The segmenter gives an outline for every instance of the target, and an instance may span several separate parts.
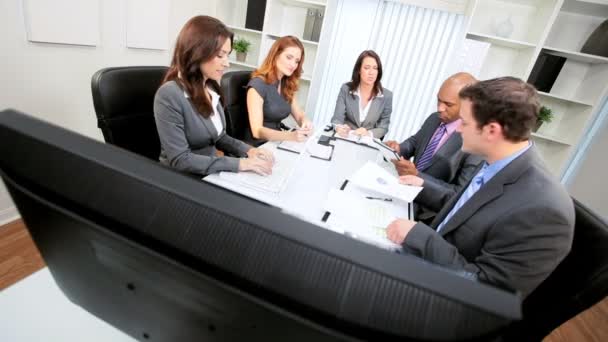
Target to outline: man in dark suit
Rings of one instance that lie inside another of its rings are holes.
[[[386,144],[398,152],[402,157],[398,160],[392,160],[400,176],[406,176],[403,180],[406,184],[411,180],[411,176],[417,176],[423,180],[412,185],[424,186],[425,190],[420,193],[415,202],[416,208],[415,214],[418,220],[430,223],[435,215],[452,196],[463,186],[468,183],[481,159],[461,151],[462,139],[456,129],[460,124],[459,112],[460,104],[459,92],[463,87],[476,81],[474,77],[467,73],[457,73],[444,81],[437,95],[437,112],[430,115],[423,124],[418,132],[400,144],[395,141],[388,141]],[[432,196],[428,195],[430,187],[434,190]],[[414,162],[408,161],[410,157],[414,157]]]
[[[478,279],[504,287],[519,290],[526,297],[553,271],[570,250],[573,236],[574,222],[574,210],[572,201],[565,189],[546,169],[534,145],[529,139],[539,108],[538,94],[532,86],[516,78],[506,77],[479,82],[465,88],[460,93],[462,104],[460,110],[463,151],[483,157],[485,162],[480,166],[469,184],[447,203],[430,226],[405,219],[394,220],[387,228],[387,236],[394,242],[401,244],[405,250],[437,264],[461,270]]]

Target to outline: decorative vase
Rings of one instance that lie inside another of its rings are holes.
[[[535,126],[532,131],[536,133],[540,128],[543,122],[539,120],[538,119],[535,125]]]
[[[500,22],[496,22],[494,26],[494,31],[495,35],[504,38],[509,38],[513,31],[514,27],[514,26],[511,20],[511,15],[509,15],[507,19]]]
[[[247,53],[245,52],[237,52],[236,55],[236,60],[240,62],[244,62],[246,61]]]
[[[594,55],[608,57],[608,18],[594,30],[585,43],[581,49],[581,52]]]

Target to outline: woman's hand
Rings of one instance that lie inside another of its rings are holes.
[[[341,125],[339,124],[335,126],[336,135],[337,134],[343,138],[347,138],[350,131],[350,127],[347,125],[343,124]]]
[[[313,125],[311,121],[307,118],[305,117],[300,124],[301,129],[306,129],[312,131],[313,129]]]
[[[365,128],[361,127],[355,130],[354,129],[354,134],[361,136],[367,136],[368,134],[368,130]]]
[[[247,151],[248,158],[259,158],[265,160],[270,161],[272,165],[274,164],[275,160],[272,152],[269,150],[262,148],[252,148]]]
[[[302,142],[307,140],[310,134],[310,130],[302,129],[297,129],[295,130],[290,132],[291,136],[291,140],[299,142]]]
[[[252,158],[246,158],[240,159],[239,164],[239,171],[251,171],[263,176],[271,175],[272,171],[272,164],[270,161],[266,160],[256,157]]]

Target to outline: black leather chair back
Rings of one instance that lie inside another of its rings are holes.
[[[97,117],[98,125],[102,132],[106,142],[123,148],[157,161],[160,153],[160,143],[156,127],[153,110],[154,97],[168,68],[163,66],[130,66],[128,67],[114,67],[101,69],[93,75],[91,84],[94,106]]]
[[[226,130],[228,135],[232,137],[243,141],[247,143],[251,143],[251,139],[250,128],[247,108],[246,97],[247,85],[251,76],[251,71],[235,71],[224,74],[221,80],[221,87],[226,106],[226,112],[225,110],[227,125]]]
[[[573,199],[576,213],[576,222],[573,243],[571,251],[550,276],[523,301],[523,320],[514,324],[504,340],[515,341],[540,341],[553,330],[573,317],[600,301],[608,295],[608,223],[577,200]]]

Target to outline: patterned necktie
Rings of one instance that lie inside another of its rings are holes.
[[[448,214],[440,224],[437,228],[438,233],[458,210],[479,190],[484,184],[483,176],[488,165],[486,162],[481,169],[473,179],[465,191]]]
[[[416,166],[417,170],[421,170],[428,166],[430,163],[436,149],[441,139],[446,132],[446,128],[444,123],[441,123],[437,129],[437,130],[427,146]]]

